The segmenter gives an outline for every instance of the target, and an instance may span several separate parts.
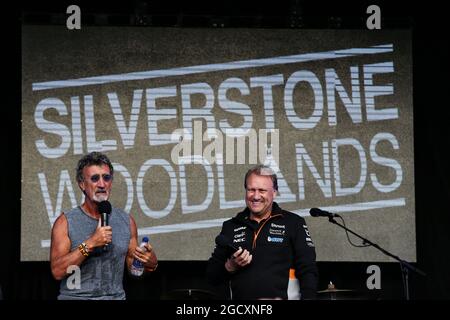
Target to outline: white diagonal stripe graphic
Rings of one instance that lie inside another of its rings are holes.
[[[200,73],[260,67],[283,64],[305,62],[328,59],[342,58],[354,56],[387,53],[393,51],[393,44],[380,45],[364,48],[354,48],[313,53],[267,58],[237,61],[225,63],[201,65],[158,70],[154,70],[119,74],[90,77],[55,81],[41,82],[32,83],[32,90],[36,91],[74,87],[92,85],[99,85],[116,82],[159,78],[163,77],[187,75]]]

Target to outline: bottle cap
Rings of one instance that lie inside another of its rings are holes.
[[[144,242],[149,242],[149,238],[147,237],[143,237],[142,240]]]

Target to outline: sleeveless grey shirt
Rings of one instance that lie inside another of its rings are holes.
[[[125,293],[123,287],[123,277],[125,264],[125,260],[131,235],[130,230],[130,216],[125,212],[117,208],[113,208],[109,217],[109,224],[112,228],[112,242],[108,245],[106,250],[98,247],[93,250],[80,266],[81,288],[74,288],[75,281],[69,281],[69,288],[66,282],[69,276],[61,280],[59,300],[87,299],[98,300],[125,300]],[[68,233],[71,243],[71,251],[76,249],[81,243],[89,238],[95,231],[99,221],[86,214],[79,206],[65,213],[68,224]]]

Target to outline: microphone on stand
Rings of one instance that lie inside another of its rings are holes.
[[[328,218],[337,217],[341,217],[337,214],[333,213],[323,210],[322,210],[318,208],[311,208],[310,211],[310,215],[314,217],[330,217]]]

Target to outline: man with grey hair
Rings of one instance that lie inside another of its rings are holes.
[[[144,264],[145,271],[150,272],[155,270],[157,266],[157,258],[151,245],[147,243],[145,250],[138,245],[136,224],[132,216],[117,208],[112,207],[107,201],[110,197],[113,180],[114,169],[107,156],[99,152],[92,152],[82,157],[78,163],[76,173],[77,182],[84,195],[84,202],[80,205],[67,212],[62,213],[56,220],[52,229],[50,256],[51,270],[54,278],[61,281],[58,299],[65,300],[87,299],[92,300],[122,300],[126,298],[122,283],[125,264],[129,271],[132,263],[135,258]],[[101,205],[109,206],[108,225],[102,224],[99,209]],[[68,275],[79,267],[80,285],[74,284],[68,281]]]
[[[246,208],[231,219],[224,222],[220,234],[216,239],[217,244],[208,262],[207,271],[207,278],[212,285],[229,282],[232,299],[287,299],[289,278],[291,268],[295,269],[295,275],[299,281],[301,299],[314,299],[316,295],[318,276],[315,249],[304,219],[296,214],[283,210],[273,201],[276,196],[278,189],[277,176],[270,167],[259,165],[250,169],[245,176],[244,181]]]

